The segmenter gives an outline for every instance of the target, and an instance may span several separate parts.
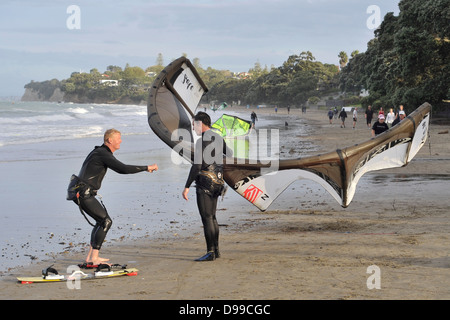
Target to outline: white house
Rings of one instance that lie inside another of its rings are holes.
[[[99,80],[100,84],[104,84],[110,86],[118,86],[118,80],[100,80],[100,82]]]
[[[360,93],[360,97],[365,97],[369,96],[369,90],[363,89],[361,89]]]

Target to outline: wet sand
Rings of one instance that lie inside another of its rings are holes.
[[[450,267],[449,246],[450,223],[448,219],[449,198],[450,154],[449,134],[445,132],[449,126],[430,125],[430,139],[411,163],[403,168],[385,170],[365,175],[361,180],[353,200],[348,209],[341,208],[331,196],[319,186],[306,181],[300,181],[293,184],[278,198],[266,212],[261,212],[230,189],[218,208],[218,219],[221,226],[220,242],[222,257],[213,262],[198,263],[193,260],[204,253],[205,244],[200,219],[191,225],[177,226],[177,230],[136,240],[105,244],[102,253],[114,262],[127,264],[140,270],[138,276],[106,280],[82,281],[80,290],[69,290],[65,283],[19,285],[14,278],[20,275],[39,275],[42,269],[54,263],[54,268],[63,272],[67,266],[80,263],[86,252],[68,252],[25,268],[15,269],[0,277],[1,286],[0,299],[104,299],[237,300],[256,299],[260,300],[347,299],[380,299],[384,300],[450,299]],[[347,128],[343,129],[337,119],[330,125],[325,111],[309,110],[304,114],[299,110],[292,110],[288,116],[286,110],[258,109],[258,116],[279,120],[281,157],[298,157],[298,142],[306,150],[311,150],[311,155],[349,146],[370,139],[370,133],[360,112],[356,130],[352,129],[351,121],[347,118]],[[180,202],[178,194],[169,196],[177,200],[184,214],[198,216],[193,195],[189,203]],[[307,119],[308,135],[296,135],[297,128],[304,125],[301,119]],[[373,268],[380,271],[379,278],[373,281]],[[143,199],[138,188],[136,199]],[[380,283],[380,289],[369,287]],[[239,109],[245,114],[249,109]]]

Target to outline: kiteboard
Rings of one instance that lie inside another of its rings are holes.
[[[124,276],[136,276],[138,273],[138,269],[134,268],[126,268],[118,270],[112,270],[110,266],[106,267],[101,264],[94,272],[82,271],[77,267],[71,274],[60,274],[54,269],[50,266],[49,268],[42,270],[42,275],[34,277],[17,277],[18,282],[22,284],[40,283],[59,282],[63,282],[79,280],[89,280],[111,278],[119,277]]]

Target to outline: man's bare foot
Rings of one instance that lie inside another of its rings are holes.
[[[86,262],[91,263],[94,265],[104,264],[105,263],[109,261],[111,259],[103,258],[98,257],[97,259],[86,259]]]
[[[104,261],[103,262],[99,261],[93,261],[92,264],[96,266],[102,265],[106,265],[111,266],[111,263],[108,263]]]
[[[98,257],[97,261],[106,262],[110,260],[111,259]]]
[[[105,262],[107,262],[111,259],[105,258],[103,258],[99,257],[99,250],[93,249],[91,247],[87,256],[86,261],[88,263],[92,263],[93,265],[108,264]]]

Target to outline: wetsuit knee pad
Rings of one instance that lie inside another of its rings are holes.
[[[103,231],[106,233],[110,228],[112,224],[112,220],[108,217],[106,217],[102,222]]]

